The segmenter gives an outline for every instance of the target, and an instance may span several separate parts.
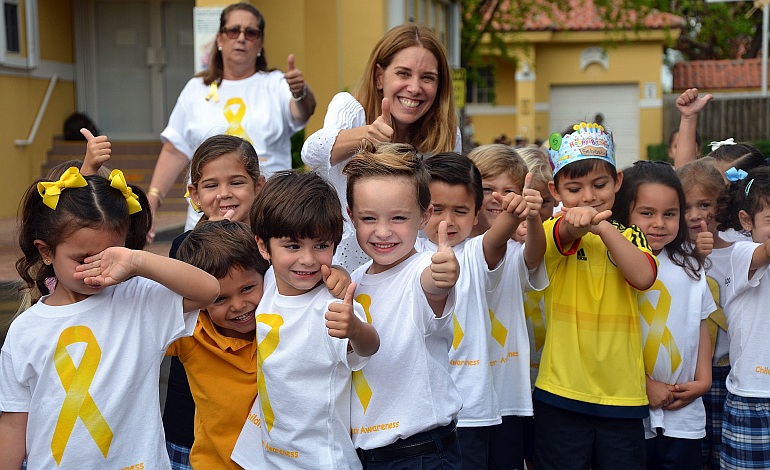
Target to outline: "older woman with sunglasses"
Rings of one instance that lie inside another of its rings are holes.
[[[227,134],[239,136],[251,142],[259,155],[261,171],[267,178],[276,171],[291,168],[290,138],[294,133],[303,128],[315,109],[316,101],[300,70],[295,67],[293,54],[289,54],[287,72],[268,69],[264,46],[265,19],[255,7],[247,3],[236,3],[225,8],[220,15],[220,29],[216,36],[209,58],[208,68],[189,81],[181,93],[161,137],[163,144],[147,194],[153,211],[161,205],[164,197],[201,142],[214,134]],[[188,210],[187,231],[197,222],[200,215]]]

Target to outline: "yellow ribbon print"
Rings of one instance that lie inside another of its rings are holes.
[[[666,287],[660,280],[656,280],[652,287],[648,290],[640,305],[640,313],[649,326],[649,331],[645,342],[643,355],[646,373],[651,376],[661,345],[668,351],[671,361],[671,373],[675,372],[680,366],[682,361],[681,354],[669,329],[666,324],[671,305],[671,297]],[[655,291],[659,292],[659,298],[656,306],[652,305],[648,295]]]
[[[257,363],[258,369],[258,376],[257,380],[258,388],[258,394],[268,432],[270,432],[274,423],[275,419],[274,413],[267,393],[266,384],[264,376],[261,372],[265,359],[271,355],[276,350],[280,340],[279,329],[284,323],[282,317],[276,314],[259,314],[256,318],[256,323],[263,323],[267,325],[271,328],[263,340],[258,343],[258,359]]]
[[[707,277],[707,282],[711,293],[717,306],[717,310],[711,313],[707,320],[707,326],[711,340],[711,345],[712,357],[713,357],[715,350],[718,332],[721,329],[726,332],[728,327],[726,317],[722,308],[720,305],[720,298],[719,287],[717,281],[711,277]],[[719,361],[718,366],[724,366],[729,365],[729,358],[725,357]]]
[[[352,371],[352,382],[355,392],[359,399],[362,405],[365,414],[372,396],[372,391],[364,375],[362,370]],[[370,312],[371,302],[371,297],[366,294],[360,294],[354,298],[363,307],[366,317],[367,323],[371,324],[372,320]]]
[[[533,334],[535,342],[535,351],[539,351],[543,348],[545,341],[546,328],[541,305],[541,301],[544,295],[544,291],[531,291],[526,294],[524,306],[525,312],[525,319],[531,320],[533,330]]]
[[[488,309],[489,314],[491,322],[491,336],[499,343],[501,347],[505,347],[505,343],[507,338],[508,331],[500,321],[496,318],[492,309]]]
[[[456,314],[453,311],[453,341],[452,345],[455,350],[457,350],[464,336],[464,333],[462,329],[459,321]]]
[[[242,121],[245,115],[246,109],[246,105],[242,98],[236,97],[228,100],[224,107],[224,115],[228,123],[228,126],[225,134],[240,137],[250,142],[252,142],[242,125]],[[237,110],[233,112],[234,106]]]
[[[206,101],[212,100],[213,98],[214,102],[219,102],[218,90],[218,86],[216,82],[217,81],[215,81],[211,83],[209,93],[205,96]]]
[[[119,190],[120,190],[127,202],[129,215],[132,215],[143,210],[138,200],[138,197],[127,184],[125,177],[122,171],[118,169],[113,169],[109,176],[110,186]]]
[[[60,335],[54,357],[55,366],[66,394],[54,431],[51,446],[53,457],[59,465],[66,447],[78,417],[79,417],[106,459],[113,437],[113,433],[90,394],[88,390],[94,377],[101,358],[101,350],[93,333],[87,326],[73,326],[64,330]],[[67,346],[77,343],[86,343],[86,347],[78,368],[74,363],[67,350]]]
[[[41,182],[37,184],[38,191],[43,200],[43,203],[51,209],[55,210],[58,204],[60,194],[63,189],[77,188],[87,186],[86,180],[80,173],[77,167],[71,167],[62,174],[59,180],[52,182]]]

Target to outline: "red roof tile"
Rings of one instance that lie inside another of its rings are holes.
[[[523,29],[521,18],[504,17],[499,21],[493,21],[493,27],[499,31],[600,31],[610,29],[600,14],[600,9],[594,4],[593,0],[568,0],[567,8],[563,9],[555,3],[542,0],[535,0],[534,5],[528,4],[527,16],[523,20]],[[680,28],[684,25],[684,19],[678,16],[653,10],[644,16],[641,21],[641,26],[646,29]],[[627,10],[613,13],[617,20],[617,29],[633,29],[639,25],[639,12],[632,10]],[[504,0],[499,11],[506,12],[516,12],[521,14],[521,10],[517,9],[513,0]]]
[[[701,60],[680,62],[675,65],[673,71],[673,87],[675,91],[681,91],[693,87],[711,90],[720,89],[743,88],[759,88],[761,84],[761,59],[757,58],[750,59],[720,60]]]

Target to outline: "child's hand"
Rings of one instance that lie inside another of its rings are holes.
[[[347,338],[356,336],[356,332],[361,323],[360,319],[354,315],[353,299],[356,287],[356,283],[350,283],[346,289],[344,299],[340,302],[335,302],[330,304],[325,315],[327,329],[330,336],[338,338]]]
[[[646,384],[646,391],[648,398],[650,408],[654,409],[664,408],[669,404],[674,401],[674,396],[670,386],[665,383],[657,381],[647,377]]]
[[[676,106],[683,118],[687,118],[696,117],[699,113],[713,97],[713,95],[709,94],[699,97],[697,88],[691,88],[684,91],[676,100]]]
[[[577,229],[589,229],[584,231],[585,232],[590,231],[594,233],[598,232],[598,225],[609,218],[612,214],[610,210],[599,212],[594,207],[579,207],[567,208],[563,208],[564,214],[564,220],[568,225]]]
[[[529,219],[534,219],[539,216],[539,212],[543,204],[543,200],[540,192],[532,188],[532,182],[533,176],[531,173],[527,173],[524,186],[522,191],[522,195],[527,204],[529,213],[525,216]]]
[[[106,287],[117,284],[127,279],[135,274],[136,270],[135,261],[134,257],[136,252],[132,250],[122,247],[111,247],[95,255],[84,259],[83,264],[76,266],[75,279],[82,279],[86,285]]]
[[[337,267],[331,268],[325,265],[321,265],[321,270],[323,281],[328,291],[335,297],[339,299],[344,299],[347,290],[351,282],[350,275],[344,269]]]
[[[700,225],[701,231],[696,235],[695,246],[696,255],[697,254],[704,258],[708,256],[712,253],[714,244],[714,235],[708,231],[706,222],[701,220]]]
[[[523,220],[518,226],[514,235],[512,239],[518,242],[523,243],[525,242],[527,230],[527,220]]]
[[[511,192],[503,196],[496,192],[492,192],[492,197],[500,204],[503,211],[508,213],[519,219],[525,219],[528,213],[527,208],[527,203],[523,196],[515,193]]]
[[[430,269],[432,278],[436,287],[443,289],[449,289],[454,286],[459,276],[459,264],[453,250],[448,241],[447,230],[447,223],[443,221],[439,223],[438,232],[438,251],[432,255]]]
[[[687,383],[673,385],[672,398],[674,399],[662,408],[665,410],[677,410],[691,403],[691,402],[707,393],[710,387],[710,383],[705,383],[696,381],[686,382]]]
[[[96,137],[86,128],[81,128],[80,131],[87,141],[86,152],[80,173],[84,175],[91,175],[96,174],[103,164],[110,159],[111,151],[111,144],[106,136],[103,135]]]
[[[231,220],[235,213],[233,209],[228,210],[224,215],[220,215],[220,210],[222,199],[221,195],[216,195],[215,200],[212,207],[211,213],[209,216],[209,221],[215,221],[224,219]]]

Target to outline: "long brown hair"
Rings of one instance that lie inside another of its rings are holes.
[[[451,151],[455,148],[457,121],[453,98],[451,77],[444,47],[433,32],[425,26],[414,24],[405,24],[393,28],[382,37],[370,55],[365,72],[354,94],[359,103],[364,107],[367,124],[373,123],[381,114],[382,91],[377,89],[377,66],[386,69],[390,64],[397,53],[407,48],[415,46],[427,49],[435,56],[438,64],[438,87],[436,99],[424,116],[409,126],[414,130],[409,143],[422,153],[433,154]],[[394,141],[400,142],[406,137],[394,135]]]
[[[257,72],[264,71],[268,71],[264,42],[265,28],[266,25],[264,17],[258,9],[249,3],[235,3],[226,7],[222,12],[220,16],[220,23],[218,35],[224,34],[223,33],[229,13],[235,10],[244,10],[254,15],[257,20],[258,28],[262,31],[263,43],[261,54],[257,57],[255,66]],[[209,85],[213,82],[220,84],[223,78],[223,61],[222,52],[218,50],[216,41],[214,41],[209,55],[208,68],[195,76],[203,77],[204,85]]]

